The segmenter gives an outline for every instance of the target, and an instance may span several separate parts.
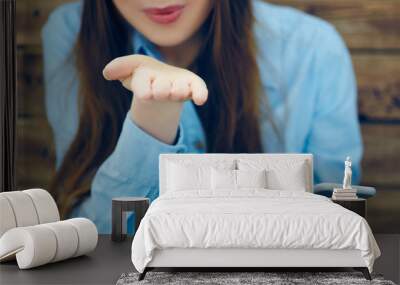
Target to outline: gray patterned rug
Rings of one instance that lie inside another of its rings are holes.
[[[144,280],[138,282],[138,273],[132,273],[122,274],[116,285],[129,285],[138,284],[142,285],[149,284],[158,284],[156,285],[170,284],[174,285],[195,284],[231,285],[238,284],[263,284],[272,285],[282,284],[286,285],[309,284],[345,285],[349,284],[388,285],[396,285],[392,281],[384,280],[382,276],[378,275],[372,275],[373,281],[366,280],[361,273],[357,272],[148,272]]]

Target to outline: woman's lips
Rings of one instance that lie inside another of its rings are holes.
[[[145,14],[152,20],[157,23],[162,24],[169,24],[177,20],[181,14],[184,7],[183,5],[173,5],[175,6],[170,6],[163,8],[150,8],[144,9]]]

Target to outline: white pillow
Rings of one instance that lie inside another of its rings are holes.
[[[236,170],[236,175],[237,187],[240,188],[267,188],[267,171],[264,169],[260,170]]]
[[[266,170],[253,170],[249,171],[241,170],[236,170],[214,169],[214,167],[211,171],[212,190],[222,190],[220,189],[228,190],[237,190],[241,188],[267,188]]]
[[[201,161],[194,162],[189,160],[185,160],[179,161],[169,161],[167,165],[167,191],[181,191],[197,189],[198,190],[211,190],[211,168],[220,169],[235,169],[235,161],[217,161],[205,162]]]
[[[265,169],[267,174],[267,188],[277,190],[301,191],[305,191],[310,188],[310,182],[308,176],[308,164],[303,160],[280,160],[254,159],[239,159],[237,162],[239,170],[260,170]]]
[[[273,170],[269,170],[267,173],[268,188],[277,190],[300,191],[304,192],[308,189],[307,184],[307,180],[305,176],[306,171],[305,171],[304,167],[300,166],[293,169],[287,171]]]
[[[236,189],[236,170],[222,169],[218,169],[212,168],[211,171],[211,180],[212,184],[211,188],[214,190],[223,189],[233,190]]]

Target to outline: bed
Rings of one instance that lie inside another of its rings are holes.
[[[368,223],[360,216],[334,203],[327,198],[313,193],[313,159],[311,154],[161,154],[159,162],[159,182],[160,196],[153,202],[139,226],[132,244],[132,261],[135,267],[140,273],[139,280],[143,279],[147,271],[155,268],[212,267],[232,267],[241,270],[245,268],[296,267],[351,267],[362,271],[366,279],[370,279],[374,260],[381,255]]]

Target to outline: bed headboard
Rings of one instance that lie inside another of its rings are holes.
[[[304,161],[307,166],[307,175],[309,180],[307,192],[313,192],[313,158],[312,154],[160,154],[159,159],[159,195],[164,194],[166,191],[167,180],[166,169],[169,161],[180,160],[178,161],[186,160],[186,159],[191,161],[195,160],[212,161],[225,160],[230,160],[234,161],[238,159],[257,159],[261,158],[273,161],[282,160]]]

